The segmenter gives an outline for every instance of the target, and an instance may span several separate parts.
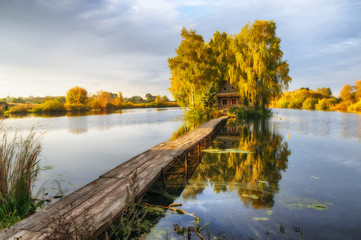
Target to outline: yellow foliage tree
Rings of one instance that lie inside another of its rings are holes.
[[[282,93],[283,89],[287,89],[289,83],[292,79],[288,76],[289,70],[289,66],[287,62],[282,60],[283,54],[280,48],[280,39],[276,35],[276,24],[272,20],[268,21],[264,20],[257,20],[251,25],[247,24],[233,40],[231,46],[231,50],[235,57],[235,62],[228,67],[231,84],[237,88],[246,105],[263,108],[270,103],[271,99],[277,97]]]
[[[106,92],[101,90],[97,93],[96,98],[99,104],[102,109],[106,109],[111,107],[112,98],[112,94],[110,92]]]
[[[355,99],[356,101],[360,101],[361,99],[361,80],[359,80],[355,82]]]
[[[352,103],[354,100],[354,98],[352,92],[353,92],[352,87],[348,84],[347,84],[343,86],[340,92],[340,96],[339,96],[342,100],[344,102]]]
[[[121,107],[123,102],[123,99],[122,92],[118,92],[118,97],[116,97],[113,101],[115,106],[117,107]]]
[[[85,106],[87,98],[87,90],[78,86],[76,86],[67,91],[66,96],[66,106],[71,110],[82,110],[86,109],[86,106]]]
[[[164,102],[163,98],[159,95],[157,96],[156,97],[154,101],[155,103],[159,103]]]

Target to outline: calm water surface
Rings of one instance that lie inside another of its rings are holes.
[[[10,118],[3,120],[3,125],[10,127],[14,130],[17,129],[19,134],[24,135],[28,134],[29,130],[34,127],[36,132],[44,133],[41,141],[43,148],[41,159],[42,166],[51,166],[53,169],[42,172],[38,187],[46,181],[47,186],[55,186],[51,191],[57,191],[58,186],[55,181],[59,182],[62,189],[65,193],[69,193],[97,178],[102,174],[142,152],[160,143],[168,140],[174,131],[178,129],[183,123],[183,110],[179,108],[160,108],[158,109],[130,109],[111,114],[97,115],[64,116],[52,117],[43,117],[31,116],[15,118]]]
[[[226,239],[361,239],[361,115],[349,113],[278,109],[273,109],[274,115],[269,121],[252,121],[242,125],[228,123],[215,140],[210,148],[219,149],[236,149],[248,151],[251,153],[205,153],[200,163],[181,190],[168,189],[168,193],[175,195],[172,201],[183,204],[180,208],[199,217],[201,226],[208,224],[201,234]],[[193,217],[186,215],[173,214],[168,209],[166,215],[157,222],[147,239],[164,239],[166,235],[171,239],[186,239],[187,234],[176,233],[173,227],[182,228],[196,227]],[[193,232],[194,239],[199,239]]]
[[[205,153],[187,181],[178,188],[169,189],[167,193],[171,201],[159,193],[157,204],[166,205],[172,202],[182,203],[181,209],[199,216],[201,226],[208,224],[202,235],[229,239],[361,239],[361,115],[350,113],[311,111],[283,109],[273,109],[274,116],[269,121],[252,121],[242,125],[238,125],[230,122],[213,142],[212,149],[239,149],[250,153]],[[42,173],[40,183],[62,180],[60,186],[68,193],[84,185],[110,169],[153,146],[169,139],[173,132],[183,125],[182,110],[178,108],[167,109],[146,109],[124,110],[120,113],[102,115],[12,118],[3,120],[4,125],[18,130],[20,134],[26,134],[35,125],[36,131],[43,132],[41,165],[54,167]],[[174,226],[187,228],[195,225],[194,218],[187,215],[172,214],[168,210],[152,229],[147,239],[164,239],[167,234],[169,239],[185,239],[187,235],[177,234],[174,230]],[[193,240],[198,238],[192,232]]]

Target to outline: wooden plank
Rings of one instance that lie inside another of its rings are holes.
[[[49,231],[49,229],[58,218],[61,218],[66,221],[76,217],[76,216],[80,215],[99,201],[103,198],[106,198],[109,193],[115,192],[119,189],[125,189],[125,185],[129,182],[129,179],[121,179],[123,180],[115,179],[108,179],[110,180],[108,184],[104,185],[104,187],[97,192],[85,197],[79,201],[75,200],[73,204],[69,205],[64,205],[64,208],[55,213],[51,215],[51,219],[46,219],[42,222],[38,222],[35,226],[32,226],[32,230],[45,232]],[[29,230],[31,229],[26,229]]]
[[[24,239],[29,240],[33,240],[44,239],[45,235],[44,233],[31,231],[23,230],[11,230],[12,233],[8,235],[6,235],[1,232],[0,233],[0,239],[3,240],[20,240]]]
[[[14,225],[13,228],[22,229],[28,230],[33,228],[34,226],[39,224],[42,222],[46,221],[52,216],[57,216],[61,214],[71,210],[97,193],[102,190],[105,186],[113,184],[117,180],[111,179],[97,179],[84,187],[72,193],[55,203],[49,206],[43,210],[36,213],[32,215],[26,219],[28,221],[22,221]]]

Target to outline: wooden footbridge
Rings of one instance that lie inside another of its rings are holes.
[[[201,154],[201,149],[207,146],[210,142],[216,130],[222,127],[226,121],[228,117],[221,117],[203,124],[193,131],[177,139],[162,143],[142,153],[104,174],[97,179],[46,208],[34,214],[11,227],[0,232],[0,239],[22,239],[27,240],[34,239],[55,239],[54,235],[64,234],[64,239],[69,232],[64,232],[59,225],[69,222],[75,227],[80,229],[90,221],[92,224],[92,229],[87,229],[95,236],[101,233],[108,225],[113,220],[121,214],[126,208],[127,187],[132,183],[132,176],[137,173],[139,189],[136,195],[140,196],[146,192],[158,178],[164,180],[168,169],[176,162],[182,161],[185,171],[185,175],[187,175],[188,165],[188,157],[192,154]]]

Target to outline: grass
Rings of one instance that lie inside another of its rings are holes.
[[[35,180],[36,180],[40,170],[39,163],[39,155],[41,151],[41,147],[40,138],[32,130],[26,138],[22,138],[15,133],[15,137],[11,138],[3,127],[0,127],[0,209],[0,229],[8,227],[25,218],[35,212],[37,208],[43,205],[45,201],[39,201],[32,197],[32,188]]]

